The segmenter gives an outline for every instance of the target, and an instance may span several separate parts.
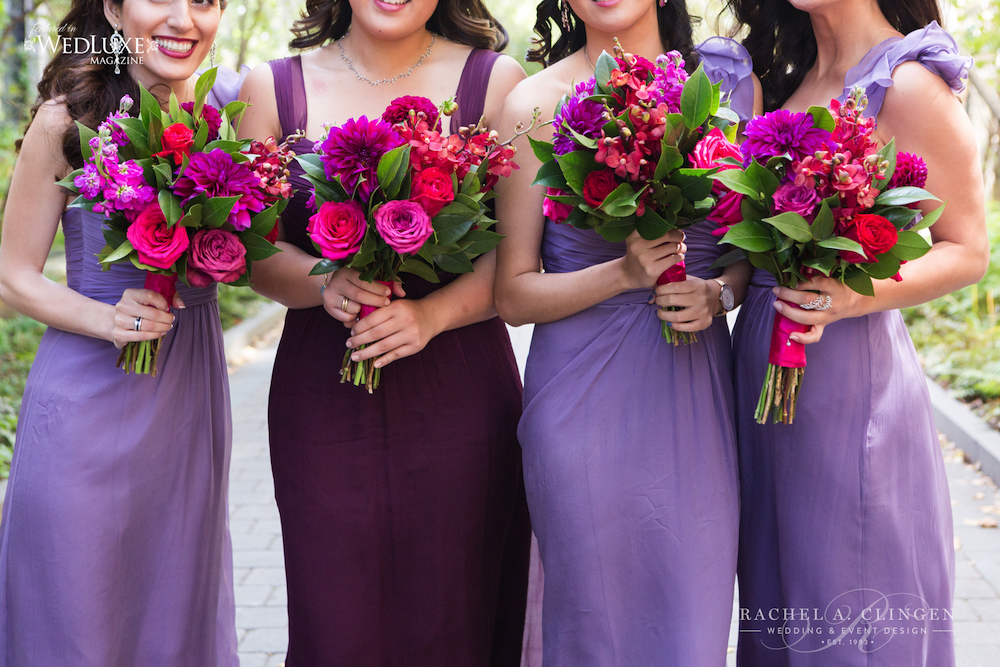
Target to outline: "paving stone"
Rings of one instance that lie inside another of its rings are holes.
[[[276,606],[236,606],[236,621],[238,627],[247,629],[268,628],[287,628],[288,624],[287,612],[284,608]]]
[[[250,629],[245,637],[239,646],[240,651],[273,653],[287,651],[288,634],[287,629],[281,628],[257,628],[255,629]]]

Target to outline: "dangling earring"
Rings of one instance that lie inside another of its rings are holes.
[[[114,28],[114,32],[111,38],[111,45],[115,58],[115,74],[120,76],[120,55],[126,48],[126,43],[119,29],[119,25],[117,23]]]
[[[213,42],[210,52],[210,67],[213,68],[215,67],[216,51],[216,46]]]
[[[667,3],[667,0],[658,0],[659,7],[665,7]]]
[[[569,30],[570,26],[569,13],[569,8],[567,0],[560,0],[561,16],[561,24],[564,31]]]

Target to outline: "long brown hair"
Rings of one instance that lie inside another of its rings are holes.
[[[500,52],[507,46],[509,39],[507,32],[497,19],[488,10],[482,0],[439,0],[436,9],[426,25],[427,29],[457,43],[476,48]],[[348,0],[308,0],[300,18],[293,24],[292,31],[295,36],[290,42],[290,49],[305,50],[321,46],[332,40],[342,38],[349,29],[352,18],[352,11]]]
[[[120,68],[120,74],[114,74],[114,62],[94,62],[93,54],[62,51],[60,38],[60,48],[45,68],[37,87],[38,99],[31,111],[31,124],[40,106],[47,101],[56,100],[64,103],[71,119],[95,130],[110,114],[118,109],[121,98],[128,93],[137,103],[133,108],[133,113],[138,112],[139,87],[125,66]],[[69,10],[58,26],[59,37],[93,37],[96,44],[109,43],[114,32],[105,15],[103,0],[73,0]],[[78,127],[73,122],[67,129],[63,138],[63,153],[68,163],[76,169],[83,166]],[[120,8],[125,0],[110,0]],[[217,0],[224,10],[227,0]],[[21,139],[16,142],[16,149],[20,151]],[[112,58],[101,58],[100,61],[112,61]]]
[[[585,26],[567,4],[568,28],[562,27],[562,9],[559,3],[567,0],[541,0],[537,6],[534,32],[538,35],[526,58],[528,62],[537,62],[547,67],[577,51],[586,44]],[[665,50],[677,50],[682,54],[689,69],[693,70],[697,66],[698,58],[695,53],[693,37],[693,18],[689,15],[685,0],[668,0],[657,7],[657,19],[660,41]],[[552,25],[558,26],[560,30],[559,38],[553,40]]]
[[[787,0],[727,0],[727,7],[738,22],[733,35],[748,27],[749,31],[743,42],[753,60],[754,70],[762,84],[765,110],[770,111],[781,107],[801,84],[806,74],[814,64],[817,56],[817,45],[809,14],[792,6]],[[937,0],[878,0],[879,9],[895,29],[904,34],[920,29],[933,21],[942,22]]]

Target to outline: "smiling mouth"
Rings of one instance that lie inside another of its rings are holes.
[[[179,40],[160,37],[153,37],[152,41],[156,44],[159,49],[179,54],[185,54],[191,51],[197,42],[190,40]]]
[[[407,4],[412,0],[379,0],[385,4],[399,6]]]

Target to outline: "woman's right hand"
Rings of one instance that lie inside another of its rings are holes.
[[[359,271],[352,268],[342,268],[328,276],[323,296],[323,304],[326,311],[334,318],[344,323],[347,328],[351,328],[356,322],[362,304],[377,308],[390,305],[390,289],[378,282],[370,283],[361,279]],[[401,288],[397,288],[397,295],[402,297]],[[347,297],[346,310],[342,308]]]
[[[623,259],[623,268],[627,289],[652,288],[662,273],[684,259],[686,248],[684,242],[684,232],[680,230],[672,230],[657,240],[649,241],[641,237],[636,230],[626,240],[626,253]]]
[[[162,337],[172,328],[175,318],[164,296],[154,290],[144,289],[126,289],[116,306],[111,340],[118,349],[122,349],[127,343],[154,340]],[[139,331],[135,330],[136,318],[141,318]],[[175,299],[175,304],[180,304],[179,295]]]

